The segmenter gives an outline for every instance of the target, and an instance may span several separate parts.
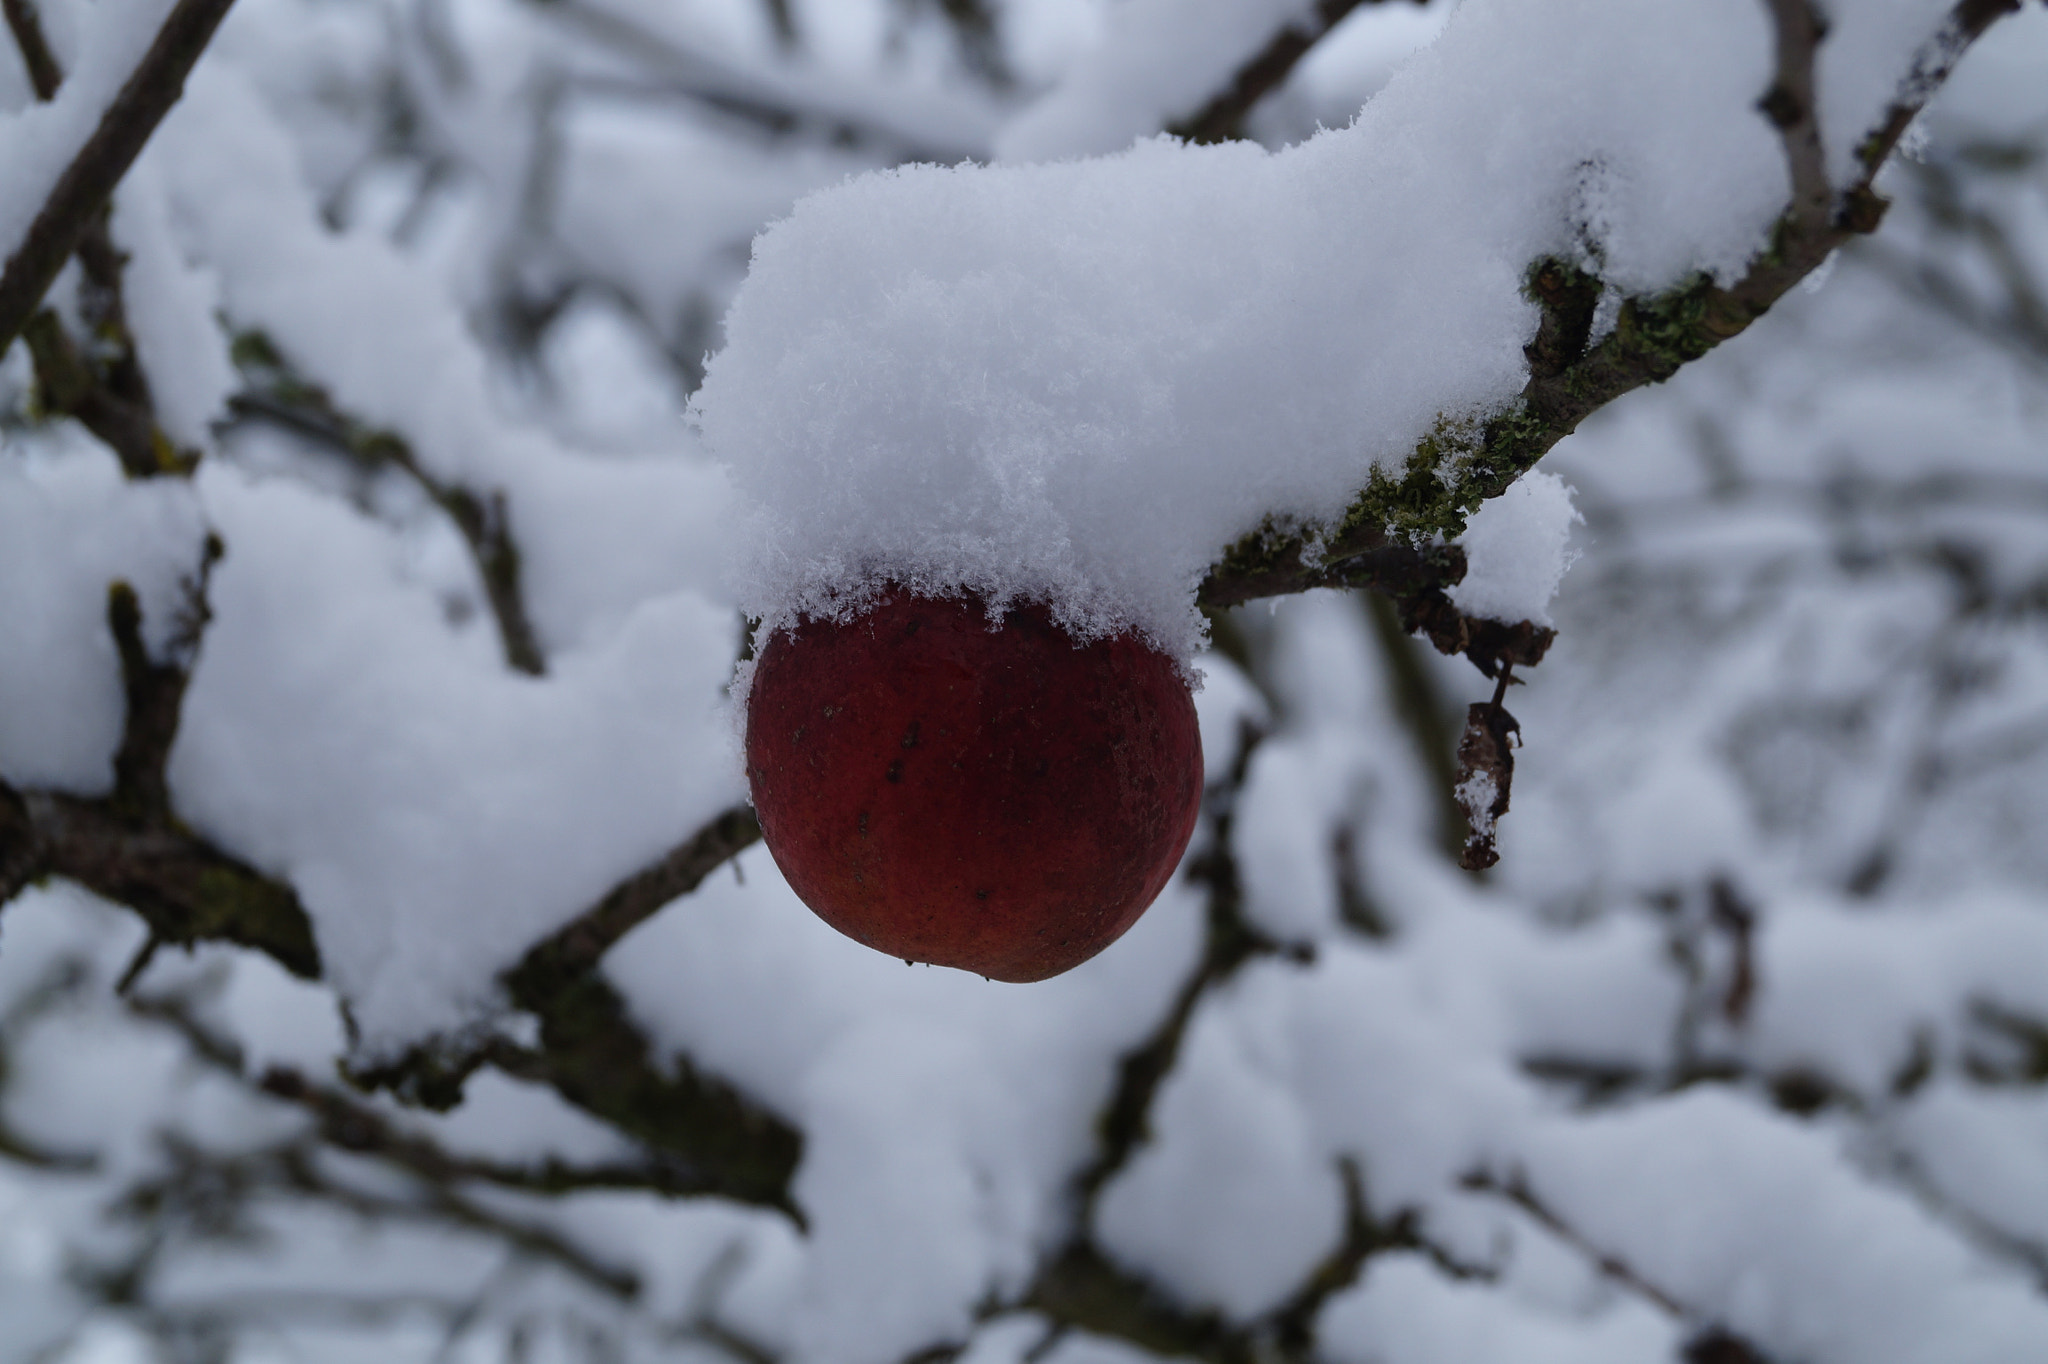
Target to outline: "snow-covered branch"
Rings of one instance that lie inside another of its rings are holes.
[[[40,201],[42,205],[19,238],[12,242],[0,278],[0,350],[11,344],[40,305],[43,296],[153,132],[182,94],[185,80],[229,9],[231,0],[177,0],[153,40]],[[55,67],[29,58],[42,86]]]

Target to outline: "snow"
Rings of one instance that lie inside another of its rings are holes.
[[[1546,1312],[1480,1285],[1448,1278],[1419,1254],[1396,1251],[1371,1263],[1362,1285],[1332,1302],[1321,1319],[1321,1337],[1332,1358],[1343,1364],[1377,1364],[1383,1360],[1419,1364],[1623,1364],[1672,1356],[1679,1342],[1673,1324],[1642,1303],[1603,1304],[1607,1310],[1582,1313]]]
[[[144,373],[153,377],[152,398],[165,433],[183,448],[204,450],[211,445],[211,423],[223,416],[235,379],[217,317],[220,301],[217,275],[205,266],[192,266],[183,259],[170,222],[169,190],[158,162],[145,160],[131,171],[116,191],[110,228],[113,239],[128,258],[123,275],[123,297],[126,317]]]
[[[1107,1085],[1113,1060],[1150,1026],[1196,952],[1199,902],[1186,884],[1176,883],[1114,948],[1064,976],[1030,988],[993,985],[963,973],[906,966],[855,945],[817,920],[782,883],[766,850],[756,847],[693,896],[634,931],[604,967],[656,1038],[728,1077],[804,1129],[807,1148],[793,1191],[811,1223],[790,1329],[806,1358],[871,1360],[965,1329],[972,1305],[991,1285],[1018,1285],[1031,1254],[1058,1230],[1056,1198],[1073,1163],[1085,1155],[1087,1118]]]
[[[1469,519],[1459,542],[1467,552],[1468,573],[1448,594],[1453,604],[1464,614],[1511,623],[1525,620],[1546,626],[1553,624],[1547,608],[1576,554],[1568,548],[1573,526],[1584,521],[1572,504],[1572,489],[1557,475],[1538,470],[1520,476],[1501,496],[1482,505]]]
[[[932,592],[1046,599],[1083,636],[1130,628],[1185,657],[1202,632],[1191,589],[1224,547],[1271,515],[1317,522],[1337,517],[1372,468],[1394,469],[1436,425],[1502,409],[1521,386],[1534,312],[1519,290],[1526,269],[1546,253],[1586,257],[1619,290],[1654,291],[1699,270],[1728,280],[1761,248],[1787,190],[1782,150],[1754,106],[1771,66],[1764,10],[1744,0],[1667,11],[1596,0],[1540,9],[1474,0],[1345,128],[1282,151],[1145,141],[1115,156],[1054,164],[902,168],[807,197],[763,235],[694,409],[709,446],[730,468],[752,518],[753,549],[738,585],[748,611],[768,617],[843,612],[888,579]],[[1903,73],[1909,60],[1896,7],[1869,17],[1865,69]],[[1841,33],[1863,33],[1861,8],[1843,14]]]

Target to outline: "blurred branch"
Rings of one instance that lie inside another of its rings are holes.
[[[708,875],[760,839],[760,828],[751,806],[739,805],[725,811],[651,865],[620,882],[595,905],[552,936],[535,945],[506,976],[506,984],[521,1007],[536,1008],[596,969],[602,957],[617,941],[665,905],[695,890]]]
[[[1203,999],[1251,960],[1282,955],[1306,964],[1313,951],[1276,942],[1251,925],[1243,913],[1243,891],[1231,846],[1235,804],[1264,731],[1243,721],[1233,764],[1205,795],[1209,842],[1188,863],[1188,875],[1208,888],[1204,953],[1148,1039],[1122,1056],[1110,1095],[1097,1116],[1095,1157],[1074,1176],[1075,1224],[1071,1237],[1043,1260],[1032,1282],[1015,1300],[989,1305],[983,1317],[1026,1309],[1050,1318],[1056,1334],[1071,1328],[1117,1339],[1158,1354],[1190,1356],[1217,1364],[1259,1364],[1276,1359],[1307,1360],[1314,1358],[1314,1328],[1323,1304],[1355,1281],[1368,1257],[1396,1247],[1424,1251],[1447,1272],[1465,1278],[1475,1273],[1423,1239],[1415,1215],[1405,1211],[1383,1224],[1370,1215],[1359,1164],[1347,1156],[1336,1163],[1345,1206],[1343,1237],[1281,1304],[1249,1321],[1234,1324],[1211,1308],[1188,1306],[1143,1277],[1114,1263],[1094,1241],[1094,1207],[1101,1193],[1151,1138],[1150,1113]],[[951,1358],[959,1349],[936,1346],[913,1358]]]
[[[1205,806],[1209,835],[1203,850],[1188,860],[1188,877],[1207,886],[1205,938],[1202,957],[1149,1038],[1120,1059],[1112,1092],[1096,1120],[1096,1157],[1074,1177],[1080,1236],[1091,1234],[1095,1198],[1150,1137],[1149,1112],[1157,1093],[1174,1064],[1196,1008],[1208,991],[1233,976],[1248,960],[1279,953],[1281,946],[1249,924],[1243,913],[1243,889],[1231,845],[1235,807],[1253,756],[1266,734],[1249,721],[1241,721],[1235,758],[1228,774],[1205,794]]]
[[[219,939],[262,950],[300,977],[318,977],[321,964],[309,922],[291,887],[263,875],[192,832],[172,812],[164,775],[193,658],[210,614],[205,593],[211,567],[222,551],[218,540],[209,537],[198,573],[185,581],[186,606],[170,632],[167,658],[154,657],[143,640],[140,605],[130,585],[116,581],[108,591],[108,623],[120,660],[127,705],[121,741],[114,757],[115,787],[107,798],[84,798],[57,791],[17,791],[0,782],[0,891],[10,895],[43,876],[61,876],[133,909],[148,923],[153,941],[181,945]]]
[[[809,132],[832,146],[875,146],[887,162],[932,162],[946,164],[987,155],[986,138],[964,131],[956,118],[944,133],[909,123],[940,124],[938,119],[904,120],[833,98],[832,84],[815,69],[793,69],[787,74],[741,68],[713,55],[684,46],[631,17],[590,0],[531,0],[541,12],[558,17],[564,26],[651,74],[660,83],[655,88],[775,134]]]
[[[1535,1195],[1521,1171],[1513,1171],[1503,1177],[1483,1169],[1468,1173],[1461,1182],[1463,1189],[1495,1195],[1518,1207],[1540,1225],[1585,1257],[1600,1273],[1675,1318],[1695,1321],[1699,1317],[1667,1292],[1640,1275],[1626,1261],[1599,1248]]]
[[[511,531],[508,507],[502,490],[482,492],[434,477],[422,467],[409,444],[398,434],[364,425],[338,408],[326,390],[299,375],[268,336],[254,331],[237,334],[231,352],[247,386],[229,399],[230,410],[238,420],[265,422],[300,436],[368,471],[388,467],[403,471],[450,517],[469,549],[497,627],[508,666],[536,677],[545,673],[546,661],[523,601],[521,556]]]
[[[1861,243],[1856,258],[1895,286],[1941,310],[1962,325],[1999,344],[2010,346],[2036,364],[2048,364],[2048,282],[2041,279],[2002,215],[1987,209],[1964,185],[1956,165],[1947,160],[1907,166],[1908,181],[1940,238],[1915,254],[1880,240]],[[2034,168],[2043,154],[2038,147],[2022,145],[1990,147],[1987,153],[2001,169],[2022,172]],[[2003,286],[2002,307],[1984,301],[1969,281],[1990,274]],[[1967,145],[1952,160],[1967,163],[1979,149]],[[1968,248],[1974,248],[1978,259],[1969,259]]]
[[[1583,1257],[1605,1277],[1684,1323],[1709,1323],[1697,1329],[1682,1351],[1685,1364],[1773,1364],[1770,1358],[1757,1345],[1727,1327],[1715,1324],[1704,1314],[1689,1308],[1635,1270],[1626,1260],[1602,1250],[1543,1201],[1533,1191],[1521,1171],[1513,1171],[1504,1177],[1482,1169],[1466,1175],[1461,1184],[1470,1191],[1495,1195],[1511,1203]]]
[[[1817,51],[1827,31],[1826,19],[1810,0],[1764,0],[1774,31],[1775,71],[1772,83],[1757,106],[1779,131],[1784,146],[1792,192],[1789,219],[1806,235],[1826,230],[1834,200],[1818,120],[1816,77]]]
[[[352,1069],[350,1081],[368,1090],[388,1089],[407,1101],[443,1110],[458,1104],[466,1079],[483,1064],[556,1089],[563,1097],[661,1154],[677,1191],[717,1194],[783,1212],[801,1226],[804,1220],[788,1189],[804,1145],[801,1131],[678,1054],[661,1063],[617,992],[596,973],[603,955],[618,939],[757,840],[760,832],[750,810],[738,806],[721,814],[654,864],[625,879],[583,915],[534,947],[503,979],[513,1003],[540,1021],[539,1046],[523,1048],[498,1037],[473,1046],[434,1044],[411,1048],[386,1064]]]
[[[1437,843],[1452,858],[1461,854],[1468,824],[1453,792],[1457,781],[1456,750],[1458,739],[1453,713],[1429,669],[1427,658],[1403,624],[1390,597],[1382,593],[1364,593],[1360,604],[1366,612],[1386,668],[1393,709],[1408,732],[1429,783],[1437,795]]]
[[[1378,3],[1382,0],[1319,0],[1311,13],[1277,32],[1267,45],[1237,69],[1228,87],[1195,112],[1170,126],[1167,131],[1188,141],[1203,144],[1223,142],[1244,137],[1243,120],[1257,103],[1284,83],[1300,60],[1335,26],[1362,3]],[[1428,0],[1412,0],[1425,5]]]
[[[92,221],[164,116],[182,94],[184,81],[225,14],[232,0],[178,0],[146,53],[104,112],[94,130],[61,175],[0,274],[0,352],[5,350],[28,322],[67,259],[74,253]],[[40,29],[16,22],[16,14],[29,0],[8,0],[8,20],[19,42],[23,32]],[[51,61],[42,75],[46,80],[55,69]]]
[[[1602,282],[1570,262],[1546,259],[1532,266],[1524,291],[1540,312],[1539,332],[1527,349],[1530,376],[1515,403],[1479,423],[1444,422],[1411,453],[1398,476],[1376,468],[1344,517],[1335,525],[1286,524],[1272,519],[1227,549],[1201,584],[1201,601],[1222,603],[1325,586],[1349,561],[1396,546],[1456,536],[1470,511],[1503,491],[1589,415],[1628,392],[1663,380],[1745,329],[1852,237],[1876,230],[1887,204],[1870,183],[1912,119],[1944,81],[1958,56],[1997,18],[2018,8],[2019,0],[1962,0],[1937,33],[1922,46],[1899,98],[1860,148],[1865,174],[1831,198],[1824,214],[1809,201],[1816,188],[1806,146],[1811,109],[1802,110],[1793,125],[1795,197],[1774,230],[1772,244],[1736,282],[1724,288],[1701,275],[1659,294],[1624,298],[1612,330],[1594,344],[1589,327]],[[1782,48],[1771,92],[1810,90],[1810,48],[1795,30]]]
[[[62,72],[41,28],[39,15],[32,0],[0,0],[0,7],[20,53],[34,94],[39,101],[46,102],[53,99],[62,81]]]
[[[46,412],[75,417],[116,454],[129,478],[189,473],[198,460],[195,453],[179,451],[160,427],[127,321],[122,292],[124,258],[111,240],[109,204],[104,201],[90,211],[75,248],[83,278],[78,301],[92,343],[82,350],[67,334],[54,311],[40,307],[23,326],[37,378],[38,400]],[[32,0],[0,0],[39,101],[53,100],[63,81],[63,72],[45,39]]]

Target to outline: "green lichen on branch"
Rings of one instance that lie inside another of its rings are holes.
[[[1537,307],[1537,327],[1525,350],[1530,369],[1521,394],[1488,415],[1444,415],[1395,469],[1369,468],[1363,486],[1335,524],[1298,523],[1271,517],[1223,551],[1199,587],[1203,605],[1222,605],[1331,585],[1346,561],[1394,546],[1414,547],[1454,539],[1477,506],[1501,493],[1594,411],[1638,388],[1664,381],[1749,326],[1852,236],[1876,230],[1886,203],[1869,181],[1960,51],[2000,15],[2018,7],[2015,0],[1963,0],[1921,64],[1934,63],[1873,134],[1864,154],[1865,177],[1830,196],[1824,213],[1796,203],[1776,222],[1767,244],[1741,277],[1725,285],[1697,272],[1662,291],[1621,299],[1612,329],[1595,341],[1590,334],[1604,285],[1582,265],[1551,257],[1531,263],[1523,293]]]

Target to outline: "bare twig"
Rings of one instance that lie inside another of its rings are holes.
[[[109,204],[103,203],[91,213],[75,248],[83,276],[78,302],[94,344],[84,351],[68,336],[53,310],[38,309],[23,329],[36,372],[39,399],[45,411],[75,417],[115,453],[130,478],[190,473],[197,455],[179,451],[160,427],[127,321],[122,289],[124,258],[111,240]],[[53,100],[63,81],[62,70],[44,37],[32,0],[1,0],[39,101]]]
[[[511,530],[508,505],[502,490],[481,491],[437,478],[423,467],[409,443],[396,433],[367,426],[340,410],[325,390],[297,373],[274,343],[260,332],[243,332],[234,339],[233,356],[247,386],[229,400],[230,409],[239,420],[264,422],[294,433],[366,469],[395,468],[406,474],[449,516],[469,548],[509,666],[535,676],[546,673],[545,655],[526,609],[522,585],[522,560]]]
[[[103,114],[97,126],[60,177],[0,275],[0,352],[20,333],[103,204],[183,90],[185,80],[230,6],[231,0],[178,0],[146,54]]]
[[[665,905],[695,890],[708,875],[760,839],[760,827],[751,807],[742,805],[726,810],[651,865],[620,882],[595,905],[552,936],[535,945],[506,977],[515,1000],[530,1001],[546,998],[596,968],[601,958],[618,940]]]
[[[1773,24],[1776,67],[1772,83],[1759,102],[1759,108],[1780,132],[1785,149],[1792,191],[1789,215],[1803,233],[1815,233],[1826,229],[1833,201],[1818,118],[1816,82],[1816,51],[1827,30],[1826,20],[1811,0],[1764,0]]]
[[[1467,1190],[1497,1195],[1511,1203],[1586,1258],[1605,1277],[1626,1288],[1669,1315],[1682,1320],[1695,1320],[1699,1318],[1668,1292],[1643,1277],[1621,1258],[1600,1248],[1537,1197],[1520,1171],[1512,1171],[1504,1178],[1484,1169],[1467,1174],[1461,1182]]]
[[[1167,131],[1194,143],[1216,143],[1243,137],[1243,119],[1260,100],[1284,83],[1297,64],[1327,32],[1362,3],[1375,3],[1379,0],[1320,0],[1305,23],[1289,24],[1274,35],[1267,45],[1237,69],[1228,87],[1195,112],[1173,124]]]
[[[62,73],[42,30],[38,13],[32,0],[0,0],[0,6],[29,76],[32,89],[38,100],[46,102],[53,99],[61,83]]]

